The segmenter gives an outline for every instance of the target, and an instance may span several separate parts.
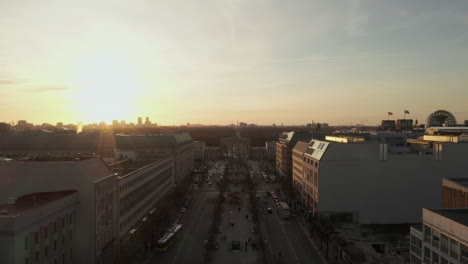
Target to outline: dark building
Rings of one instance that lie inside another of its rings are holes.
[[[382,120],[381,125],[381,129],[383,130],[387,130],[392,131],[396,129],[396,125],[395,120]]]
[[[249,159],[250,149],[250,139],[241,137],[239,131],[236,131],[235,137],[229,138],[225,138],[221,140],[221,147],[223,154],[224,157],[229,158]]]
[[[292,150],[298,141],[308,142],[312,139],[314,134],[309,132],[284,132],[280,134],[278,142],[276,144],[276,164],[279,170],[281,170],[285,174],[290,177],[292,176]]]
[[[0,133],[9,133],[11,128],[10,124],[4,123],[0,123]]]
[[[450,127],[457,126],[457,122],[453,114],[445,110],[438,110],[430,114],[427,120],[427,127],[440,127],[445,126]]]
[[[396,125],[396,130],[401,131],[412,131],[413,129],[413,120],[411,119],[398,119]]]
[[[443,208],[468,208],[468,178],[443,178],[442,186]]]

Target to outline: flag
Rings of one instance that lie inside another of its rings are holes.
[[[409,114],[411,113],[407,110],[404,110],[404,114]]]
[[[393,113],[392,112],[388,112],[388,115],[393,115]]]

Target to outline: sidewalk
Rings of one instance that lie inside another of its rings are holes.
[[[258,236],[252,232],[253,222],[250,220],[251,214],[248,208],[248,197],[247,193],[242,191],[240,186],[235,186],[230,183],[228,194],[232,194],[237,191],[240,199],[232,198],[234,195],[224,201],[221,224],[221,232],[216,235],[216,239],[219,243],[219,247],[213,254],[212,263],[233,264],[241,263],[248,264],[261,263],[262,259],[262,252],[259,248]],[[240,251],[234,251],[231,249],[232,245],[232,241],[240,241]],[[252,241],[256,241],[256,249],[253,248],[253,243],[249,241],[249,237]],[[221,236],[226,236],[226,241],[221,240]],[[248,219],[246,219],[246,215],[248,215]]]

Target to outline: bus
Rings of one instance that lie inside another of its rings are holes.
[[[279,202],[279,208],[278,206],[279,212],[279,214],[282,218],[287,219],[290,217],[290,210],[288,205],[284,202]]]
[[[156,251],[161,252],[167,251],[170,246],[175,242],[180,235],[182,226],[181,224],[176,224],[166,231],[166,232],[157,243],[156,250]]]

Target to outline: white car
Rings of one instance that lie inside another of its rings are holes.
[[[180,209],[180,213],[183,214],[186,212],[186,208],[184,207]]]

